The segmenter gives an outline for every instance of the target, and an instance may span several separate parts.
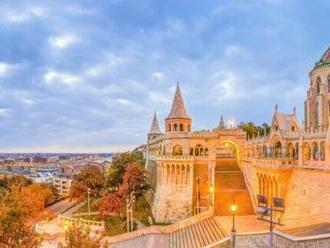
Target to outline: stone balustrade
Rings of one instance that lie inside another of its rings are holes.
[[[252,159],[252,164],[258,166],[262,167],[273,168],[277,169],[278,168],[282,169],[293,168],[293,167],[295,164],[295,160],[291,158],[261,158],[257,159]]]

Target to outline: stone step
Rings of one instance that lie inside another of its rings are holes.
[[[225,231],[218,224],[213,217],[201,221],[197,223],[179,229],[169,234],[169,248],[200,248],[214,243],[226,237],[227,235]]]

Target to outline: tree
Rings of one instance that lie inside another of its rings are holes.
[[[73,225],[69,226],[69,227],[66,234],[67,244],[66,242],[65,248],[99,248],[103,247],[102,243],[101,241],[102,237],[97,237],[95,236],[93,237],[88,227],[81,226],[73,224]]]
[[[101,201],[100,208],[100,213],[103,217],[111,215],[114,213],[121,219],[123,220],[125,211],[126,201],[124,194],[120,191],[116,191],[118,192],[111,193],[103,197]]]
[[[82,201],[86,199],[87,195],[87,189],[90,188],[90,196],[94,198],[100,197],[105,180],[104,175],[100,168],[96,166],[90,166],[86,168],[82,170],[81,170],[79,174],[75,176],[72,182],[70,189],[70,198],[73,199],[77,199],[78,201]]]
[[[40,236],[29,226],[26,224],[27,214],[26,216],[27,211],[22,211],[22,208],[14,208],[16,207],[5,205],[2,201],[0,204],[0,247],[17,248],[33,248],[37,247],[41,240]]]
[[[107,187],[113,190],[117,190],[121,184],[122,184],[126,166],[132,163],[136,163],[137,164],[142,168],[145,164],[145,160],[142,153],[137,151],[132,151],[134,152],[128,152],[122,153],[117,156],[113,158],[112,164],[107,174]]]
[[[15,176],[5,176],[4,178],[0,179],[0,187],[7,188],[8,190],[11,186],[24,187],[25,187],[32,184],[32,180],[29,179],[23,176],[17,175],[13,175]]]
[[[255,123],[251,122],[241,122],[238,127],[242,129],[246,132],[248,137],[250,138],[257,137],[258,135],[258,131],[260,136],[264,136],[265,134],[265,129],[266,131],[266,135],[268,135],[270,131],[270,127],[267,123],[263,123],[261,126],[257,126]]]
[[[134,195],[138,198],[146,191],[150,188],[150,186],[147,181],[147,177],[146,177],[144,172],[140,169],[139,165],[134,163],[135,164],[131,164],[126,167],[122,185],[121,188],[122,192],[128,197],[130,193],[134,192]]]

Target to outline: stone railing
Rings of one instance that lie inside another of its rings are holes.
[[[107,237],[107,241],[110,245],[111,244],[139,237],[143,235],[152,234],[167,234],[175,231],[184,227],[192,225],[205,219],[209,218],[213,216],[213,212],[212,210],[208,210],[204,212],[194,216],[188,218],[182,221],[166,226],[156,226],[154,225],[149,227],[143,228],[133,232],[123,234],[111,237]]]
[[[252,159],[252,164],[255,165],[262,167],[268,167],[277,169],[278,168],[293,168],[295,164],[295,160],[294,159],[286,158],[261,158],[259,159]]]
[[[194,160],[194,156],[186,155],[177,155],[179,156],[171,155],[162,155],[158,156],[150,156],[149,159],[156,160],[189,160],[193,161]],[[205,159],[208,157],[204,157]],[[201,158],[203,158],[202,156]]]
[[[330,233],[318,235],[308,236],[302,237],[298,237],[285,233],[281,231],[275,230],[273,237],[273,244],[274,248],[289,248],[312,247],[330,247]],[[264,247],[268,247],[269,237],[269,232],[258,232],[256,233],[244,233],[236,235],[236,248],[247,248]]]
[[[61,215],[58,216],[59,221],[61,221],[65,224],[70,224],[68,225],[74,224],[86,226],[93,228],[94,230],[105,231],[105,225],[104,221],[96,221],[88,220],[80,218],[76,218],[68,217]]]

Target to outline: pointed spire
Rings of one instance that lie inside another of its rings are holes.
[[[224,120],[222,114],[220,120],[219,124],[219,128],[221,129],[225,129],[225,125]]]
[[[326,64],[330,64],[330,46],[324,53],[320,59],[320,60],[315,63],[315,67]]]
[[[173,100],[172,107],[170,113],[167,118],[167,119],[174,118],[181,118],[190,119],[186,111],[184,101],[181,92],[180,87],[178,82],[177,85],[175,95]]]
[[[158,121],[156,112],[154,112],[153,118],[151,126],[149,133],[150,134],[157,134],[161,133],[159,126],[159,122]]]

